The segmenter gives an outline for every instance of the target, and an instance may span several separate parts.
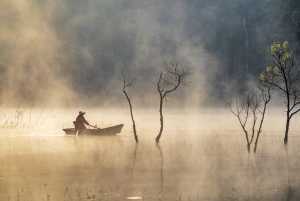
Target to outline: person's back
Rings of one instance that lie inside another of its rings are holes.
[[[84,115],[85,113],[80,111],[77,117],[76,116],[76,120],[73,122],[75,127],[75,133],[79,132],[79,133],[83,131],[85,128],[86,130],[86,126],[84,125],[89,125],[89,124],[85,118],[84,119]]]

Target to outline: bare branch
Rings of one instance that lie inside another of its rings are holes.
[[[167,72],[169,75],[173,76],[173,79],[166,76],[164,78],[165,82],[169,83],[173,83],[171,82],[174,81],[174,83],[172,87],[168,89],[165,89],[163,93],[163,97],[166,97],[168,94],[173,92],[177,90],[177,89],[181,84],[184,78],[187,74],[186,73],[182,68],[182,70],[178,70],[178,64],[172,64],[170,65],[174,68],[172,69],[168,69]]]
[[[283,92],[286,92],[286,90],[278,84],[274,82],[266,80],[264,81],[265,83],[277,88]]]
[[[290,118],[291,118],[296,114],[299,112],[300,112],[300,108],[298,108],[298,109],[290,114]]]
[[[163,79],[163,73],[161,72],[159,76],[159,78],[157,84],[157,90],[159,93],[161,97],[163,93],[163,89],[161,87],[161,83]]]
[[[179,64],[177,63],[170,63],[172,64],[168,64],[167,69],[163,72],[160,73],[159,78],[156,84],[156,87],[160,97],[159,111],[160,115],[160,129],[158,134],[156,137],[156,144],[157,142],[158,144],[162,134],[164,121],[163,116],[163,104],[165,101],[167,97],[167,95],[177,90],[182,83],[184,79],[187,74],[183,68],[179,70]]]
[[[268,88],[260,88],[262,97],[263,97],[264,104],[263,105],[263,109],[261,113],[261,117],[258,129],[256,135],[256,136],[254,147],[254,153],[256,153],[259,139],[262,131],[262,128],[265,117],[265,113],[266,113],[267,106],[271,99],[270,87],[266,87]]]
[[[132,87],[134,83],[134,82],[133,78],[132,80],[128,80],[128,78],[126,76],[125,72],[123,71],[122,70],[121,74],[123,86],[122,89],[123,91],[127,89],[126,88]]]
[[[284,144],[287,144],[288,140],[288,136],[291,118],[300,111],[300,109],[296,109],[300,104],[300,90],[299,86],[300,78],[300,70],[299,66],[295,64],[295,57],[292,50],[290,50],[288,42],[284,41],[285,42],[279,42],[271,44],[271,50],[272,64],[268,66],[262,77],[264,82],[275,88],[279,90],[285,98],[286,116],[286,122],[284,140]],[[271,67],[276,67],[275,70]]]
[[[132,126],[134,135],[135,142],[138,143],[139,139],[138,141],[138,136],[137,134],[135,122],[134,118],[133,111],[132,103],[130,97],[127,92],[127,88],[132,86],[133,85],[133,81],[127,81],[126,77],[124,72],[122,72],[121,77],[122,75],[123,83],[122,91],[127,101],[129,106],[130,114],[132,122]]]
[[[232,113],[236,116],[241,127],[244,133],[247,144],[248,145],[249,145],[249,141],[248,132],[246,126],[248,121],[250,104],[249,99],[247,96],[246,100],[241,100],[240,98],[236,98],[231,105],[230,109]]]
[[[252,124],[252,134],[250,140],[250,144],[252,144],[254,138],[256,125],[257,120],[258,116],[257,118],[257,112],[259,108],[260,104],[260,101],[257,95],[256,94],[252,96],[251,106],[252,116],[253,121]]]
[[[258,89],[251,92],[247,92],[247,93],[239,97],[235,97],[231,102],[230,109],[231,111],[237,119],[243,131],[247,144],[247,148],[249,152],[254,141],[255,141],[254,149],[252,150],[256,151],[259,137],[261,133],[267,106],[271,99],[271,95],[270,93],[271,89],[269,85],[262,85],[258,87]]]

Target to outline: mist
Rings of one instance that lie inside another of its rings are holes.
[[[265,57],[269,43],[274,40],[281,39],[295,40],[296,34],[290,21],[286,21],[285,26],[280,26],[284,22],[286,10],[280,9],[284,3],[280,1],[256,1],[252,2],[233,0],[229,2],[204,0],[198,1],[162,1],[153,0],[141,1],[115,0],[111,1],[103,0],[90,0],[83,2],[78,0],[48,1],[34,0],[28,1],[22,0],[14,1],[2,0],[0,5],[4,8],[0,18],[1,22],[0,35],[1,101],[3,105],[38,105],[66,106],[83,105],[107,105],[114,106],[120,102],[120,75],[123,70],[136,80],[135,97],[146,91],[148,97],[154,98],[155,92],[154,87],[159,71],[164,68],[166,62],[176,61],[189,68],[192,75],[189,80],[189,88],[181,94],[182,105],[191,104],[198,106],[206,103],[215,104],[228,95],[229,88],[236,82],[245,83],[248,78],[256,77],[266,64]],[[136,100],[143,105],[151,104],[148,98]],[[245,44],[246,36],[245,27],[249,33],[248,41],[251,46]],[[272,20],[277,16],[280,20]],[[243,24],[246,18],[247,24]]]
[[[300,4],[295,0],[164,0],[0,0],[0,27],[0,162],[0,200],[19,201],[34,200],[129,200],[133,199],[154,200],[296,200],[300,197],[298,171],[299,117],[295,115],[290,126],[289,146],[282,143],[285,126],[284,97],[272,88],[272,102],[263,113],[259,105],[251,112],[255,115],[248,120],[249,108],[245,110],[247,129],[254,132],[256,128],[250,125],[262,116],[265,117],[257,152],[248,151],[241,124],[230,111],[228,100],[250,93],[258,93],[257,81],[260,74],[272,60],[270,45],[275,41],[288,41],[297,61],[300,53]],[[167,88],[159,89],[158,82],[160,74],[172,61],[188,72],[187,76],[167,98],[160,100]],[[80,134],[74,121],[80,110],[86,112],[86,118],[89,123],[87,132],[99,132],[116,125],[121,126],[121,131],[112,135],[95,136]],[[122,74],[126,74],[128,81],[134,81],[127,89],[132,102],[133,113],[129,113],[129,109],[122,91]],[[135,120],[139,142],[133,140],[132,130],[133,115]],[[297,92],[293,104],[287,108],[300,112]],[[155,140],[160,127],[162,132],[161,141]],[[73,135],[65,134],[63,128],[74,131]]]

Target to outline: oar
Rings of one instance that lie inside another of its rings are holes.
[[[95,125],[96,126],[90,125],[89,126],[94,128],[97,129],[99,128]]]

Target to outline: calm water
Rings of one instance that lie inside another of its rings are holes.
[[[136,114],[138,130],[141,141],[137,147],[133,140],[127,110],[87,110],[87,118],[92,122],[96,122],[98,126],[103,127],[119,123],[126,123],[123,132],[118,136],[110,137],[76,136],[64,136],[60,128],[72,126],[72,120],[76,114],[77,110],[21,110],[17,113],[14,109],[6,111],[0,118],[1,131],[0,140],[0,200],[21,201],[33,201],[50,200],[59,201],[114,200],[140,199],[147,200],[230,200],[299,200],[300,192],[300,140],[298,118],[293,123],[289,147],[286,150],[282,144],[282,121],[280,112],[272,112],[272,117],[267,120],[265,130],[256,156],[247,154],[244,139],[235,119],[225,110],[208,110],[196,112],[178,112],[172,111],[166,114],[166,127],[159,147],[155,145],[154,138],[158,129],[158,121],[157,114],[149,110],[139,110]]]

